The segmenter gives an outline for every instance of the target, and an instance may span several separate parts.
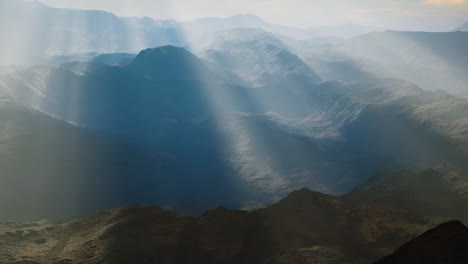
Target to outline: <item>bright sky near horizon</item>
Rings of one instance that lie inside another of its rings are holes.
[[[400,29],[445,31],[461,25],[468,21],[468,0],[39,0],[50,6],[66,8],[95,9],[109,11],[121,16],[147,16],[160,19],[188,20],[203,17],[224,17],[236,14],[245,13],[255,14],[270,22],[307,28],[308,27],[354,23],[378,27]]]

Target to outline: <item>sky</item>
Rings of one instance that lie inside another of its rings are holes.
[[[306,28],[318,26],[348,24],[359,24],[377,27],[396,29],[445,31],[461,25],[468,21],[468,0],[334,0],[40,0],[50,6],[66,8],[95,9],[109,11],[121,16],[134,16],[141,17],[146,16],[161,19],[189,20],[202,17],[224,17],[244,13],[251,13],[261,17],[269,22]]]

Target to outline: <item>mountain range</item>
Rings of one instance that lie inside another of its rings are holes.
[[[187,48],[207,34],[220,31],[239,28],[259,28],[267,31],[300,39],[306,39],[314,37],[350,37],[376,30],[372,28],[358,25],[350,25],[304,29],[268,23],[262,19],[252,14],[243,14],[225,18],[203,18],[185,22],[170,20],[160,20],[151,18],[119,17],[111,13],[97,10],[86,10],[64,9],[49,7],[37,1],[11,0],[0,0],[0,24],[15,24],[14,28],[4,27],[0,28],[0,35],[5,37],[2,45],[4,49],[0,52],[1,64],[29,64],[54,63],[57,56],[61,57],[68,56],[75,58],[77,54],[93,52],[102,53],[135,53],[142,49],[166,45],[173,45]],[[27,47],[25,43],[35,43]],[[44,39],[45,35],[53,37]]]
[[[4,245],[0,250],[0,262],[5,263],[183,263],[363,263],[371,263],[391,253],[404,243],[414,238],[426,230],[453,219],[468,220],[465,208],[468,197],[466,172],[445,166],[437,169],[396,173],[382,171],[359,189],[342,196],[332,196],[303,189],[294,192],[276,204],[251,212],[226,209],[222,207],[209,211],[197,217],[181,216],[173,212],[156,207],[127,206],[102,212],[94,216],[60,224],[53,224],[45,222],[5,222],[0,224],[0,242]],[[466,237],[466,228],[459,222],[452,228],[443,226],[422,236],[378,263],[406,263],[403,259],[415,259],[415,254],[433,254],[437,257],[450,256],[448,252],[466,252],[466,241],[456,237],[455,230]],[[431,251],[421,251],[420,243]],[[421,186],[420,181],[429,183]]]
[[[73,62],[56,67],[46,66],[35,66],[27,68],[5,68],[0,76],[2,93],[17,104],[40,112],[69,126],[74,125],[84,130],[109,136],[115,140],[110,146],[132,146],[149,155],[141,158],[141,162],[154,156],[164,165],[145,166],[130,162],[127,169],[121,170],[119,164],[104,167],[120,172],[114,177],[133,178],[133,194],[126,195],[127,189],[119,189],[122,197],[130,197],[119,201],[119,190],[111,200],[114,207],[132,202],[140,204],[163,204],[183,213],[198,214],[214,205],[212,201],[223,201],[224,205],[233,208],[257,208],[276,201],[293,190],[304,187],[331,194],[342,194],[348,192],[365,181],[381,168],[389,168],[394,170],[431,168],[447,163],[463,167],[466,159],[468,102],[443,93],[425,91],[413,84],[402,80],[369,77],[356,82],[330,81],[319,83],[319,77],[307,63],[289,50],[287,44],[262,31],[240,30],[229,35],[234,39],[221,36],[198,57],[182,48],[167,46],[141,51],[131,62],[118,66],[99,63]],[[22,166],[24,177],[35,179],[34,167],[20,165],[33,162],[28,160],[20,161],[25,155],[20,152],[14,155],[19,158],[18,163],[10,163],[11,169]],[[70,179],[93,177],[94,173],[75,170],[77,176],[69,175]],[[86,160],[79,165],[94,172],[94,161]],[[109,207],[107,201],[91,203],[93,208],[104,209]],[[77,216],[91,213],[90,209],[85,207],[69,214]],[[108,180],[102,187],[112,189],[121,183]],[[63,170],[49,172],[52,178],[63,177]],[[252,62],[242,65],[226,56]],[[14,189],[10,182],[3,182],[4,189]],[[113,150],[105,144],[102,155]],[[36,201],[30,205],[39,208],[47,205],[46,201],[39,207]],[[14,212],[3,217],[16,218]],[[197,186],[187,190],[180,186]],[[62,210],[58,210],[50,215],[59,215]],[[5,145],[16,144],[5,140]]]
[[[394,77],[411,81],[428,90],[441,90],[462,98],[466,98],[468,90],[466,76],[468,68],[466,53],[462,51],[468,43],[468,32],[398,32],[388,31],[371,33],[354,38],[340,47],[342,53],[349,55],[362,70],[380,76]]]
[[[3,38],[0,62],[0,263],[59,264],[92,263],[265,263],[273,264],[306,263],[413,263],[418,259],[452,263],[465,260],[468,193],[468,63],[468,33],[461,28],[450,32],[401,32],[351,25],[307,29],[271,24],[256,16],[245,14],[224,18],[202,18],[186,22],[148,18],[120,17],[104,11],[51,8],[37,1],[0,0],[0,23],[15,27],[0,27]]]

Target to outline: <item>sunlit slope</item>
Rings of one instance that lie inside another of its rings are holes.
[[[411,32],[385,31],[383,32],[374,32],[358,36],[347,40],[325,39],[313,39],[300,41],[289,38],[282,38],[300,58],[310,65],[323,80],[334,80],[359,81],[377,77],[392,78],[397,78],[413,82],[426,90],[440,90],[462,98],[467,98],[468,82],[466,73],[468,69],[467,58],[465,50],[468,43],[468,32]]]
[[[364,71],[382,76],[395,77],[415,82],[423,88],[429,90],[442,90],[461,97],[466,98],[468,93],[467,79],[468,65],[468,56],[465,49],[468,44],[468,32],[393,32],[383,32],[371,33],[346,41],[341,50],[344,54],[356,61]]]
[[[234,74],[242,84],[251,87],[259,87],[274,84],[293,87],[299,85],[310,85],[320,80],[309,66],[290,50],[286,44],[272,34],[262,30],[256,29],[234,29],[220,32],[213,34],[194,46],[198,50],[197,55]]]
[[[146,263],[160,262],[171,263],[312,263],[370,263],[392,252],[405,242],[430,228],[452,219],[468,220],[465,208],[467,200],[467,172],[445,167],[415,172],[407,171],[395,174],[382,172],[360,189],[345,196],[331,196],[304,189],[294,192],[279,202],[266,208],[251,212],[228,210],[221,207],[207,212],[198,217],[185,217],[157,207],[147,207],[129,206],[105,211],[93,217],[81,219],[58,225],[51,225],[44,223],[0,223],[0,241],[8,246],[0,248],[0,260],[7,263],[22,260],[34,261],[44,264],[54,263],[65,259],[73,263],[127,263],[131,262]],[[451,206],[443,208],[442,204]]]

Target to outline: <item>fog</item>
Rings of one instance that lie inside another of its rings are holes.
[[[0,192],[3,196],[0,219],[36,220],[42,218],[63,220],[126,204],[155,204],[194,216],[219,205],[240,209],[253,209],[275,202],[292,191],[304,187],[330,194],[345,194],[366,181],[382,168],[397,170],[429,168],[445,163],[462,164],[465,158],[468,89],[466,48],[468,32],[406,32],[386,31],[378,24],[369,26],[351,25],[308,28],[274,24],[248,13],[225,18],[202,18],[190,21],[160,20],[150,18],[120,17],[104,11],[53,8],[35,1],[1,0],[0,5],[0,34],[6,37],[0,50],[1,163]],[[179,4],[167,2],[161,7],[164,13],[173,13],[173,18],[187,18]],[[56,1],[49,4],[67,7],[89,7],[91,1],[68,6]],[[125,10],[139,7],[119,2],[115,8]],[[443,5],[434,2],[423,5]]]

